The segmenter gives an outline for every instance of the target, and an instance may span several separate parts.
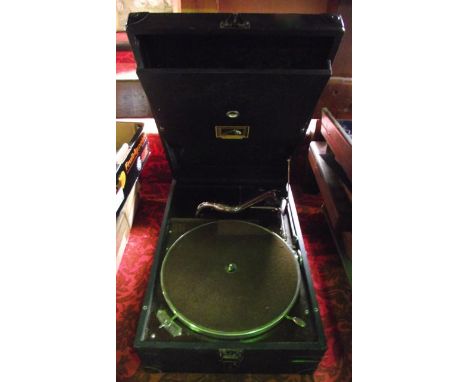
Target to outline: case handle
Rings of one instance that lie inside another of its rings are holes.
[[[250,29],[250,22],[248,21],[244,21],[240,15],[236,13],[229,15],[227,19],[220,22],[220,29]]]

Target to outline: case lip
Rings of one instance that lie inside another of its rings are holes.
[[[293,13],[225,13],[168,13],[160,12],[156,13],[148,12],[130,12],[128,18],[126,26],[127,34],[129,30],[135,30],[141,33],[152,33],[156,31],[179,30],[185,30],[187,26],[180,26],[180,29],[174,27],[173,20],[182,21],[196,21],[198,30],[201,31],[222,31],[236,28],[224,28],[220,25],[219,21],[225,21],[231,17],[239,17],[248,22],[253,18],[254,24],[250,23],[248,28],[235,29],[239,31],[246,30],[265,31],[278,30],[278,26],[283,30],[295,31],[300,30],[317,31],[345,31],[343,20],[340,14],[334,13],[307,14]],[[307,24],[289,23],[279,24],[272,28],[270,22],[264,23],[261,22],[278,18],[285,20],[296,21],[303,19],[315,20],[313,24]],[[173,18],[168,25],[163,22],[169,18]],[[198,25],[200,18],[204,19],[204,25]],[[155,24],[153,19],[159,19],[163,23]]]

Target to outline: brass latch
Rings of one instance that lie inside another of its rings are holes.
[[[249,136],[249,126],[215,126],[215,128],[216,138],[221,139],[247,139]]]

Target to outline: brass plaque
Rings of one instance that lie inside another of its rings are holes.
[[[237,140],[242,139],[247,139],[249,136],[249,126],[215,126],[215,128],[216,138],[221,139]]]

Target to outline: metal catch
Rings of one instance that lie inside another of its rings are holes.
[[[219,354],[220,360],[224,363],[226,363],[234,365],[238,365],[243,359],[243,350],[241,349],[219,349]]]

